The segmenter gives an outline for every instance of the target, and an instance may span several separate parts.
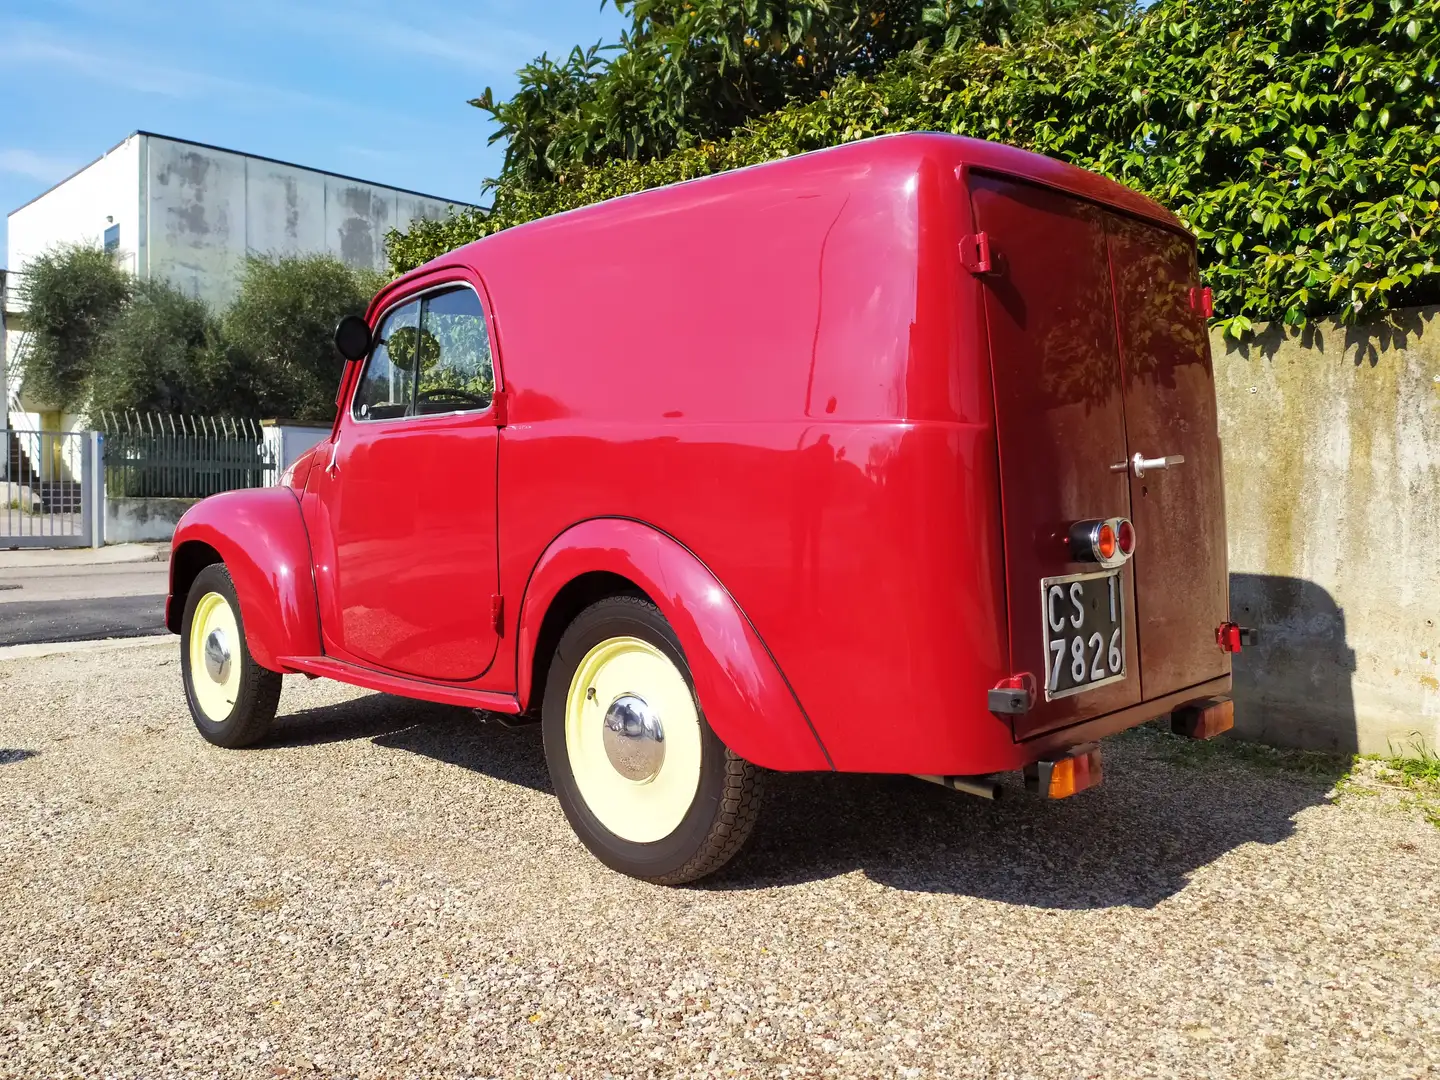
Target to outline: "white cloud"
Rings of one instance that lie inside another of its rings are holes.
[[[72,161],[42,154],[22,148],[0,148],[0,172],[18,175],[44,183],[53,183],[73,172],[76,166]]]
[[[0,67],[63,68],[81,78],[125,90],[180,99],[222,96],[294,107],[300,106],[338,111],[354,111],[355,105],[256,81],[249,81],[158,63],[146,55],[64,41],[27,27],[6,27],[0,23]]]

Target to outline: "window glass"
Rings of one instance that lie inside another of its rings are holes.
[[[406,304],[390,313],[380,325],[372,351],[354,395],[352,411],[355,418],[361,420],[393,419],[408,415],[412,405],[420,304],[416,301]]]
[[[484,314],[477,295],[470,288],[462,286],[425,296],[420,335],[418,389],[415,412],[425,414],[485,409],[490,405],[493,395],[493,366]]]

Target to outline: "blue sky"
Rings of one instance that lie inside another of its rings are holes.
[[[120,0],[4,0],[0,5],[0,214],[7,214],[115,145],[135,129],[145,129],[459,200],[478,201],[483,180],[499,171],[503,149],[485,145],[492,129],[485,114],[465,103],[489,85],[503,98],[515,88],[514,71],[540,52],[565,53],[575,44],[617,40],[623,18],[595,0]],[[4,224],[0,219],[0,260],[5,252]]]

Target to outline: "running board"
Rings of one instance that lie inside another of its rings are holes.
[[[341,682],[400,696],[512,715],[520,713],[519,703],[515,695],[401,677],[327,657],[282,657],[277,660],[281,670],[332,679]]]

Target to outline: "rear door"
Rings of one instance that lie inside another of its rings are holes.
[[[997,269],[983,278],[994,378],[1002,492],[1012,671],[1033,673],[1043,688],[1053,667],[1045,642],[1046,603],[1041,581],[1100,569],[1071,561],[1067,527],[1076,520],[1130,516],[1131,492],[1127,475],[1111,468],[1127,459],[1126,427],[1104,213],[1092,205],[1047,189],[1003,178],[971,174],[971,197],[978,228],[990,236]],[[1119,573],[1120,625],[1124,630],[1123,677],[1111,676],[1103,657],[1091,657],[1087,631],[1085,671],[1106,669],[1098,685],[1053,695],[1043,692],[1035,709],[1015,722],[1015,736],[1022,738],[1126,707],[1141,700],[1132,569],[1128,563]]]
[[[1228,615],[1228,590],[1224,506],[1212,363],[1203,313],[1193,298],[1200,287],[1193,246],[1185,237],[1153,224],[1106,214],[1122,369],[1129,451],[1150,459],[1184,457],[1184,462],[1130,476],[1130,504],[1138,540],[1133,562],[1137,594],[1141,683],[1146,700],[1228,673],[1229,657],[1216,646],[1214,630]]]

